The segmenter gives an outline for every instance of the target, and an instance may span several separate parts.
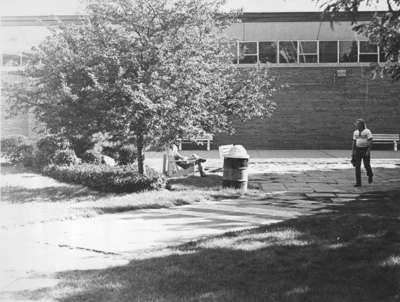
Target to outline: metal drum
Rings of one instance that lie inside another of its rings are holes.
[[[223,188],[229,188],[240,189],[242,193],[247,192],[248,182],[248,163],[249,157],[245,149],[240,145],[234,145],[228,153],[224,155],[223,174]]]

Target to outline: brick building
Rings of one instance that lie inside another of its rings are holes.
[[[215,135],[214,146],[229,143],[241,144],[250,149],[325,149],[349,148],[351,142],[352,122],[359,117],[365,118],[372,131],[376,133],[400,133],[400,83],[374,75],[371,71],[371,65],[381,63],[385,59],[378,46],[370,44],[365,37],[357,35],[352,29],[350,18],[344,14],[338,16],[333,24],[316,12],[302,12],[300,13],[245,13],[242,18],[242,23],[234,24],[228,31],[228,35],[238,41],[235,51],[238,55],[236,63],[242,68],[255,68],[259,65],[267,66],[271,75],[275,77],[278,83],[287,84],[285,88],[280,90],[274,97],[277,107],[272,117],[264,120],[253,120],[245,123],[235,122],[236,133],[232,135]],[[72,23],[76,17],[48,17],[7,17],[2,20],[2,30],[6,28],[8,32],[5,38],[12,39],[12,34],[35,29],[38,42],[46,34],[43,25],[53,24],[57,19]],[[1,127],[3,136],[19,133],[33,136],[31,129],[33,121],[27,116],[12,120],[5,120],[2,115]],[[2,77],[6,80],[12,80],[12,72],[23,64],[23,49],[16,52],[11,49],[3,52]],[[361,12],[358,16],[359,21],[367,21],[372,17],[372,12]]]

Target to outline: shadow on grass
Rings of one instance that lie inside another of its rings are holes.
[[[188,190],[205,188],[210,189],[220,188],[222,185],[222,177],[218,175],[213,174],[209,174],[205,177],[195,176],[190,176],[179,178],[173,178],[169,179],[167,185],[170,189],[175,190]]]
[[[84,201],[91,201],[99,199],[107,195],[105,193],[97,192],[84,187],[80,188],[69,186],[46,187],[42,188],[35,188],[17,187],[14,186],[10,187],[1,187],[1,201],[5,202],[16,203],[41,202],[63,202],[72,201],[72,200],[76,202],[81,200]]]
[[[61,281],[55,288],[38,290],[33,292],[19,292],[20,296],[26,298],[56,297],[60,301],[68,302],[77,301],[339,301],[400,301],[400,191],[362,193],[356,200],[340,206],[330,205],[330,212],[306,216],[271,225],[245,231],[229,233],[200,241],[189,243],[179,247],[176,254],[169,254],[164,257],[154,257],[143,260],[133,260],[128,265],[101,270],[71,271],[57,274]]]

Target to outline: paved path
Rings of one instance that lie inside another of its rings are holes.
[[[63,221],[54,221],[0,230],[0,242],[5,243],[0,250],[0,298],[7,300],[14,291],[31,290],[55,285],[54,273],[67,270],[103,268],[109,266],[126,264],[133,258],[144,258],[174,251],[164,248],[203,237],[280,221],[287,219],[324,211],[327,204],[349,202],[365,191],[383,191],[400,188],[400,160],[396,158],[390,159],[380,158],[373,161],[375,168],[375,183],[358,188],[353,188],[354,176],[346,158],[336,159],[327,158],[318,158],[263,159],[253,161],[249,168],[251,172],[249,187],[258,188],[266,193],[235,199],[223,199],[167,209],[143,210]]]

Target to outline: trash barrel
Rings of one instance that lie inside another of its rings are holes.
[[[235,145],[224,155],[223,176],[223,188],[231,188],[240,189],[242,193],[247,192],[248,180],[248,164],[249,156],[246,150],[243,146],[239,145]]]

